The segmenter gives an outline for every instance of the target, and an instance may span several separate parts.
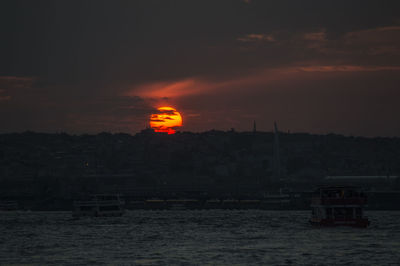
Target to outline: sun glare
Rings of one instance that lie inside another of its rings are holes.
[[[182,126],[182,118],[180,113],[175,109],[171,107],[159,107],[158,110],[159,112],[155,114],[152,114],[150,118],[150,124],[151,128],[153,128],[155,132],[164,132],[169,134],[173,134],[176,133],[176,128]]]

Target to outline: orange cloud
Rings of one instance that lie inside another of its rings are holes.
[[[400,66],[364,66],[344,65],[327,65],[323,66],[314,66],[298,67],[297,69],[301,71],[310,72],[361,72],[382,71],[400,71]]]
[[[201,85],[199,81],[191,78],[187,79],[169,82],[153,82],[149,83],[136,87],[127,93],[127,96],[138,96],[147,98],[176,97],[198,93],[201,89]]]
[[[31,87],[36,78],[32,77],[27,77],[7,76],[0,76],[0,84],[2,87],[13,88],[27,88]]]
[[[314,50],[322,54],[331,54],[351,56],[360,55],[367,55],[371,56],[382,55],[400,55],[400,26],[387,26],[385,27],[380,27],[363,30],[348,32],[341,36],[335,39],[328,39],[326,29],[320,29],[315,31],[290,33],[286,32],[276,32],[272,35],[263,33],[245,35],[237,39],[237,41],[250,44],[254,43],[271,42],[279,46],[287,49],[298,48],[305,48]]]
[[[11,99],[11,96],[7,95],[8,96],[1,96],[0,94],[0,101],[6,101]]]
[[[248,34],[243,37],[241,37],[237,38],[238,41],[245,42],[266,41],[267,42],[274,42],[276,41],[273,35],[269,34]]]
[[[317,32],[311,32],[303,34],[302,39],[307,42],[305,47],[313,49],[321,53],[328,54],[342,54],[353,55],[357,54],[370,55],[379,55],[383,54],[400,55],[400,26],[391,26],[387,27],[381,27],[349,32],[337,39],[327,40],[325,30]],[[301,40],[294,38],[301,45]]]
[[[296,33],[290,37],[286,32],[277,32],[273,34],[255,33],[244,35],[236,40],[243,43],[254,44],[261,42],[273,42],[277,47],[281,45],[285,49],[290,49],[294,46],[315,51],[330,56],[322,60],[319,54],[318,61],[294,62],[290,66],[275,68],[260,68],[254,71],[241,74],[236,74],[229,78],[211,79],[196,76],[168,81],[150,82],[136,86],[127,91],[125,95],[130,96],[139,96],[146,99],[153,99],[159,104],[160,99],[165,98],[166,103],[171,99],[195,95],[219,93],[223,92],[242,91],[256,87],[272,88],[279,83],[293,82],[293,79],[305,77],[309,72],[332,74],[358,72],[395,71],[400,71],[400,66],[392,65],[382,65],[383,60],[372,60],[372,57],[386,53],[395,56],[400,54],[400,26],[392,26],[349,32],[336,39],[328,39],[325,28],[309,32]],[[360,62],[359,55],[364,58],[371,57],[370,62],[377,62],[376,64],[364,65]],[[323,78],[321,74],[313,78]],[[312,78],[308,75],[307,78]]]
[[[133,96],[138,96],[146,98],[161,99],[166,97],[177,98],[194,95],[209,94],[238,91],[244,91],[256,87],[261,87],[268,88],[283,82],[293,82],[293,80],[301,78],[307,73],[313,72],[318,73],[363,72],[390,71],[400,71],[400,66],[383,66],[331,65],[306,64],[302,66],[292,66],[280,68],[268,68],[228,79],[216,80],[208,80],[197,78],[184,79],[171,82],[158,82],[145,84],[129,91],[126,95]]]
[[[1,86],[0,93],[0,101],[6,101],[11,99],[13,97],[9,94],[12,93],[14,89],[20,89],[31,88],[32,85],[35,80],[35,78],[31,77],[27,77],[7,76],[0,76],[0,88]]]
[[[323,31],[313,32],[306,33],[303,35],[303,39],[305,40],[312,41],[326,41],[326,34],[325,30],[321,30]]]

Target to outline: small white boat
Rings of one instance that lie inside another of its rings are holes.
[[[76,217],[88,216],[97,217],[101,217],[122,216],[124,213],[124,204],[125,202],[121,199],[119,195],[113,194],[100,194],[96,195],[94,194],[90,200],[80,201],[74,201],[74,205],[73,216]]]

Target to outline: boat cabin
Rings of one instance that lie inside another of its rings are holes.
[[[366,216],[364,218],[364,207],[367,202],[367,198],[361,189],[354,187],[337,186],[333,187],[322,187],[317,190],[311,200],[312,216],[309,222],[315,225],[346,225],[364,227],[368,226],[369,222]]]

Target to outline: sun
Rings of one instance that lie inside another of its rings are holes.
[[[157,108],[159,112],[155,114],[152,114],[150,118],[150,124],[151,128],[153,128],[155,132],[164,132],[169,134],[173,134],[177,132],[176,131],[175,128],[183,126],[182,125],[182,117],[180,113],[174,108],[172,107],[167,107],[166,106]]]

